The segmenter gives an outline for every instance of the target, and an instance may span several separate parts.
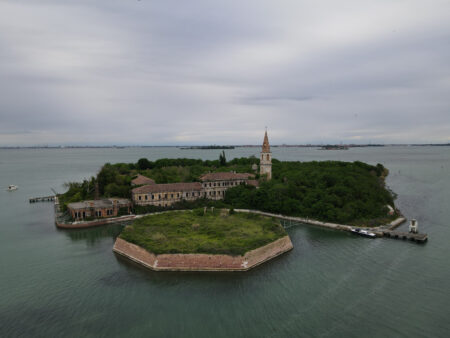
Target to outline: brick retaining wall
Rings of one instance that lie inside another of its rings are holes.
[[[118,237],[114,245],[113,251],[149,268],[158,271],[164,270],[169,271],[246,271],[285,252],[291,250],[293,246],[288,235],[273,242],[261,247],[248,252],[243,256],[220,255],[206,254],[166,254],[156,255],[151,253],[139,246],[128,242]]]

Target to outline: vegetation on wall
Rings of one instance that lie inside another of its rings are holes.
[[[277,219],[251,214],[237,213],[229,214],[223,210],[217,209],[213,212],[209,208],[205,215],[203,208],[190,211],[151,215],[135,220],[132,225],[125,228],[119,237],[129,242],[138,245],[155,254],[172,253],[197,253],[243,255],[247,252],[272,242],[287,235]]]

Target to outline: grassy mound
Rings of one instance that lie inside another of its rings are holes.
[[[229,214],[224,210],[209,211],[203,216],[203,208],[192,211],[173,212],[147,216],[136,220],[133,224],[125,228],[120,237],[129,242],[138,245],[155,254],[172,253],[197,253],[242,255],[249,251],[265,245],[287,235],[278,221],[274,219],[257,215],[240,213]]]

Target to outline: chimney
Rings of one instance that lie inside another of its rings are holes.
[[[99,199],[99,187],[98,182],[95,182],[95,192],[94,199],[97,200]]]

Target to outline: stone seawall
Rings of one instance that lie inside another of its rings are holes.
[[[389,224],[385,226],[371,227],[353,226],[349,225],[326,222],[318,221],[313,219],[298,217],[288,216],[255,210],[245,209],[235,209],[236,212],[251,213],[260,215],[268,217],[272,217],[285,220],[318,226],[326,228],[344,231],[350,231],[353,229],[360,228],[367,229],[377,234],[377,236],[382,237],[381,231],[386,227],[391,230],[397,227],[406,221],[405,217],[400,217],[393,221]]]
[[[128,242],[118,237],[114,245],[113,251],[134,261],[150,269],[160,271],[246,271],[258,265],[292,249],[293,245],[288,235],[273,242],[261,247],[248,252],[243,256],[220,255],[208,254],[164,254],[156,255],[151,253],[139,246]]]

